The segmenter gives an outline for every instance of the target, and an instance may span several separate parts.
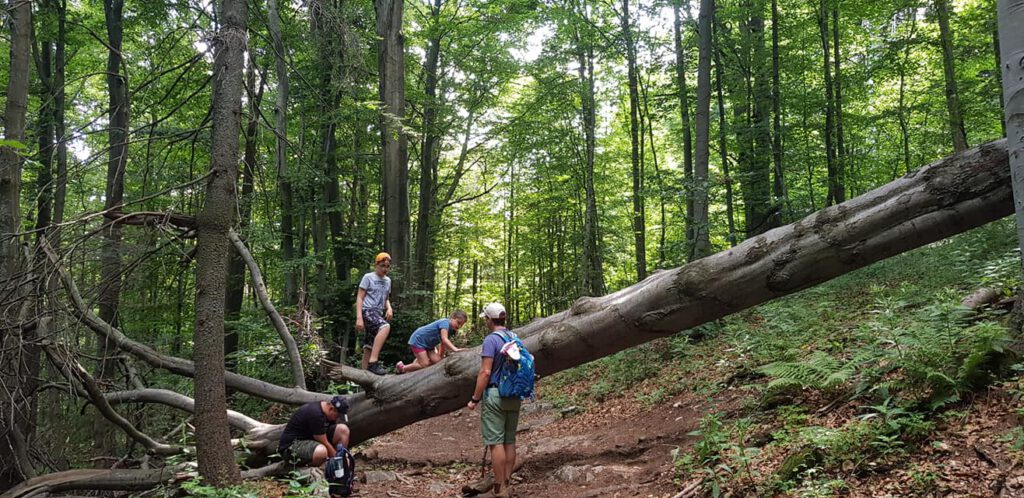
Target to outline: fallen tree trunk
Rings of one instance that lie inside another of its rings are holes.
[[[817,212],[797,222],[749,239],[738,246],[676,269],[658,272],[638,284],[603,297],[579,299],[570,309],[515,329],[535,356],[538,375],[549,375],[658,338],[664,337],[806,288],[887,258],[1012,214],[1013,208],[1005,140],[985,144],[933,163],[891,183],[843,203]],[[354,443],[463,407],[470,397],[480,361],[478,348],[450,355],[438,366],[400,376],[381,377],[367,392],[353,395],[350,419]],[[332,376],[345,377],[339,369],[331,369]]]

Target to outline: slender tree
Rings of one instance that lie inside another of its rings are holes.
[[[583,277],[583,291],[586,295],[595,296],[603,295],[605,291],[602,257],[600,250],[600,233],[596,195],[594,184],[594,169],[596,142],[596,107],[594,93],[594,49],[583,29],[579,28],[575,32],[577,48],[578,75],[580,82],[581,112],[584,134],[584,154],[583,161],[585,208],[583,232],[583,256],[584,260]],[[582,0],[579,5],[577,14],[584,20],[584,25],[590,24],[586,1]]]
[[[298,278],[294,264],[295,254],[295,220],[293,193],[287,158],[288,135],[287,124],[290,79],[281,27],[281,12],[277,0],[267,0],[268,16],[268,28],[270,33],[275,62],[276,86],[276,98],[274,110],[275,162],[281,206],[281,245],[285,282],[285,301],[292,306],[298,302]]]
[[[712,42],[712,26],[715,14],[715,0],[701,0],[698,21],[698,65],[695,118],[695,156],[693,189],[694,205],[694,214],[693,218],[695,238],[687,243],[691,244],[688,260],[694,261],[710,254],[709,214],[709,202],[708,177],[710,154],[711,55],[714,48]]]
[[[765,43],[764,0],[753,0],[746,3],[748,20],[747,25],[747,35],[751,53],[749,75],[752,80],[750,87],[751,108],[749,132],[752,149],[749,155],[749,160],[742,165],[743,171],[741,186],[743,192],[747,237],[755,236],[780,225],[781,219],[776,201],[773,200],[772,179],[771,95],[770,62]]]
[[[933,6],[939,26],[940,32],[939,42],[941,47],[945,86],[945,95],[948,114],[948,124],[954,147],[954,151],[958,152],[968,149],[968,143],[963,118],[958,86],[956,80],[953,47],[953,36],[950,24],[950,11],[949,0],[933,0]]]
[[[123,70],[123,16],[124,0],[104,0],[105,23],[108,36],[106,78],[108,90],[108,152],[104,209],[110,210],[121,206],[124,200],[124,176],[128,157],[129,97],[127,76]],[[118,313],[122,282],[121,253],[121,224],[111,222],[103,230],[104,239],[101,255],[99,305],[99,316],[116,327],[119,321]],[[102,382],[114,375],[116,362],[113,358],[116,347],[104,338],[100,338],[98,346],[99,365],[96,376]],[[95,429],[97,436],[96,456],[110,455],[113,449],[114,434],[105,418],[98,411],[95,416]]]
[[[692,186],[694,182],[693,155],[693,149],[688,89],[686,79],[686,50],[683,42],[681,9],[689,9],[689,0],[675,0],[673,4],[674,25],[673,23],[674,47],[676,59],[675,70],[676,84],[679,101],[683,143],[683,158],[684,182],[686,186],[686,239],[691,246],[696,239],[694,219],[694,193]]]
[[[835,146],[835,131],[834,117],[835,113],[834,86],[830,59],[829,0],[821,0],[817,7],[818,23],[822,52],[822,61],[825,101],[825,114],[824,135],[828,181],[828,189],[826,201],[826,207],[843,201],[844,195],[844,188],[842,184],[842,173],[837,162]]]
[[[622,0],[621,7],[620,20],[627,64],[630,114],[629,130],[631,143],[632,210],[632,226],[634,238],[635,268],[638,282],[647,277],[646,241],[643,170],[640,151],[639,110],[638,72],[637,67],[636,43],[632,29],[632,22],[629,9],[629,0]]]
[[[841,69],[841,60],[839,14],[839,0],[834,0],[831,7],[832,25],[832,41],[834,72],[833,78],[834,90],[834,103],[836,166],[838,173],[840,185],[835,198],[836,203],[846,201],[846,189],[851,184],[848,180],[849,168],[845,143],[843,107],[843,81]]]
[[[440,155],[440,142],[438,116],[438,70],[441,54],[441,47],[443,32],[440,16],[443,0],[434,0],[430,9],[431,37],[429,38],[424,69],[424,87],[425,99],[423,113],[423,137],[421,147],[419,191],[419,204],[417,216],[414,261],[412,275],[415,288],[418,292],[416,301],[423,301],[423,309],[430,310],[433,305],[431,297],[435,278],[432,260],[433,237],[436,230],[432,222],[434,217],[438,166]]]
[[[228,255],[228,234],[235,220],[236,190],[239,154],[239,131],[241,124],[241,101],[243,90],[243,61],[246,48],[247,4],[242,0],[221,0],[222,25],[215,40],[213,91],[211,174],[206,187],[206,198],[197,218],[198,231],[196,251],[196,310],[194,352],[196,366],[195,385],[196,443],[200,474],[208,485],[223,486],[240,481],[240,473],[231,447],[224,379],[224,309]]]
[[[773,173],[773,184],[774,208],[776,219],[774,224],[781,224],[788,209],[788,194],[785,183],[782,116],[780,75],[781,71],[779,41],[779,27],[780,21],[778,9],[778,0],[771,0],[772,74],[771,97],[773,124],[772,129]]]

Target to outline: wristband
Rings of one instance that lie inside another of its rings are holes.
[[[482,399],[479,399],[471,397],[471,399],[470,401],[475,404],[479,404],[481,400]]]

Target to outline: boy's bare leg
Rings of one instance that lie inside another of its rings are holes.
[[[387,339],[390,332],[390,325],[382,325],[374,337],[373,346],[368,358],[368,363],[373,363],[379,361],[379,355]]]
[[[363,352],[361,364],[361,369],[365,371],[368,367],[371,350],[371,348],[364,346],[362,350]]]

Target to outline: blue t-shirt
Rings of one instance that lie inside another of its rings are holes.
[[[450,320],[447,318],[443,318],[416,329],[410,337],[408,345],[418,347],[427,350],[432,350],[440,344],[441,340],[441,329],[447,329],[451,335],[453,331],[450,326]]]
[[[505,357],[499,352],[507,341],[495,332],[501,331],[503,332],[508,329],[500,329],[491,333],[486,336],[483,342],[481,356],[493,358],[492,368],[489,380],[489,384],[497,385],[499,381],[499,368]]]

